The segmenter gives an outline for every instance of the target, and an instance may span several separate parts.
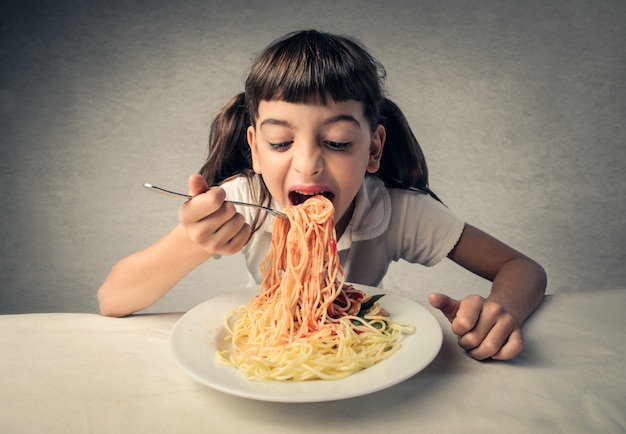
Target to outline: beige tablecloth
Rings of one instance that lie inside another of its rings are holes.
[[[170,330],[181,314],[138,315],[120,319],[105,318],[91,314],[33,314],[0,316],[0,431],[10,433],[102,433],[149,432],[153,433],[236,432],[261,433],[357,432],[396,433],[435,432],[490,432],[527,433],[531,432],[608,433],[626,432],[626,313],[626,290],[550,295],[540,309],[525,325],[527,348],[515,360],[507,362],[478,362],[471,359],[458,347],[446,321],[435,311],[444,329],[444,342],[440,353],[426,369],[399,385],[366,396],[331,402],[300,404],[283,404],[243,399],[213,390],[195,381],[175,364],[168,345]]]

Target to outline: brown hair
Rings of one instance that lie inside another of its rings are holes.
[[[231,177],[238,175],[253,176],[251,157],[246,135],[247,126],[254,125],[260,101],[281,100],[294,103],[316,103],[325,104],[328,98],[338,102],[352,99],[363,103],[365,115],[370,122],[372,132],[378,123],[386,127],[386,140],[379,171],[375,174],[389,187],[420,190],[438,199],[428,188],[428,171],[423,153],[404,115],[397,105],[385,97],[383,84],[386,74],[384,67],[355,39],[314,30],[305,30],[291,33],[274,41],[259,55],[253,64],[245,84],[245,91],[230,99],[213,120],[210,133],[208,158],[200,171],[209,185],[218,184]],[[256,201],[267,205],[272,199],[261,178],[262,191]]]

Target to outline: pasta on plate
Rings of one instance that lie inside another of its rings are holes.
[[[401,334],[414,334],[415,328],[410,324],[393,322],[377,301],[379,296],[369,296],[344,281],[343,270],[337,254],[333,204],[322,195],[312,197],[300,205],[287,207],[284,211],[290,220],[274,219],[270,251],[261,267],[264,277],[259,294],[247,305],[234,308],[226,315],[225,324],[231,347],[216,353],[221,362],[238,368],[248,379],[293,381],[340,379],[373,365],[389,357],[399,349]]]

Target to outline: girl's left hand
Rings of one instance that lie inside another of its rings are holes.
[[[457,334],[459,345],[467,351],[471,357],[480,360],[491,358],[497,360],[508,360],[520,353],[524,345],[522,332],[515,318],[501,305],[477,295],[470,295],[459,301],[442,294],[435,293],[429,295],[429,301],[432,306],[442,311],[451,323],[453,333]]]

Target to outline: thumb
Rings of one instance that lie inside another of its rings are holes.
[[[451,322],[455,319],[457,313],[460,305],[460,302],[446,295],[438,293],[431,293],[428,298],[429,302],[434,308],[438,309],[445,315],[447,319]]]
[[[208,191],[209,187],[205,179],[199,174],[193,174],[188,178],[189,194],[192,196],[196,196],[205,192]]]

